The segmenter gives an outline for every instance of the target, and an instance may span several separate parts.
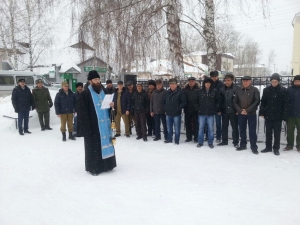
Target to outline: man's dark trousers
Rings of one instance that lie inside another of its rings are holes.
[[[229,120],[232,128],[232,135],[233,143],[234,145],[238,145],[239,141],[238,124],[238,118],[236,114],[234,113],[222,113],[222,143],[228,144],[228,132]]]
[[[185,118],[186,134],[187,140],[193,140],[197,142],[198,142],[198,135],[199,129],[198,116],[197,114],[193,114],[185,113]]]
[[[24,131],[28,131],[29,115],[29,111],[21,111],[19,112],[18,113],[18,124],[19,132],[23,132],[23,120],[24,122]]]
[[[257,122],[257,118],[256,114],[252,114],[250,115],[238,115],[238,120],[240,136],[241,139],[240,144],[241,147],[246,147],[247,145],[247,133],[246,135],[247,127],[247,123],[248,121],[249,135],[251,150],[257,150],[257,136],[256,132]]]
[[[272,150],[272,142],[273,130],[274,132],[274,142],[273,149],[275,150],[279,150],[280,148],[280,138],[281,134],[282,120],[265,120],[266,130],[266,149],[271,150]]]
[[[155,137],[157,138],[161,138],[161,134],[160,123],[162,123],[163,127],[164,139],[167,140],[168,134],[166,120],[166,115],[164,114],[154,114],[155,128]]]
[[[41,128],[43,129],[48,128],[50,127],[49,123],[49,119],[50,115],[49,116],[49,111],[47,112],[38,112],[38,116]]]

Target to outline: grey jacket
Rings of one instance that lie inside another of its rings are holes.
[[[245,109],[248,115],[249,114],[256,114],[256,111],[260,102],[260,95],[259,90],[255,87],[251,85],[247,88],[242,87],[238,88],[237,87],[236,93],[234,99],[234,106],[239,115],[240,113],[241,115],[242,109]]]
[[[163,102],[165,94],[166,94],[167,90],[163,88],[160,90],[155,89],[152,93],[152,95],[150,101],[150,113],[153,112],[155,114],[163,114],[165,113],[164,108]]]

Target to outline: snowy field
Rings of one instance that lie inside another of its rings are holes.
[[[117,167],[112,171],[95,177],[85,172],[83,138],[79,138],[75,141],[62,142],[58,119],[54,114],[54,108],[51,109],[51,125],[54,130],[41,132],[35,110],[31,112],[30,127],[31,135],[20,136],[15,128],[14,120],[3,118],[3,115],[14,115],[9,97],[0,98],[0,138],[1,142],[0,155],[0,225],[75,225],[114,224],[130,225],[134,224],[191,225],[300,225],[299,209],[300,205],[300,154],[296,151],[286,152],[280,151],[281,155],[276,157],[273,153],[254,155],[250,150],[238,152],[232,146],[210,149],[206,146],[199,149],[194,143],[184,143],[185,138],[182,134],[179,146],[150,140],[147,143],[135,140],[135,134],[128,138],[124,136],[117,139],[116,151]],[[264,148],[264,143],[258,143],[260,150]],[[53,99],[56,93],[51,91]]]

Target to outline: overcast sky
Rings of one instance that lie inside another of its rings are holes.
[[[296,13],[300,12],[300,0],[269,0],[267,14],[267,18],[264,18],[262,11],[259,7],[255,0],[248,0],[254,2],[253,7],[250,6],[247,12],[247,16],[243,16],[239,13],[235,12],[229,14],[231,15],[230,23],[234,24],[236,30],[247,36],[248,36],[258,43],[261,50],[260,63],[267,66],[268,62],[268,56],[271,49],[274,49],[276,54],[275,63],[275,71],[279,72],[284,71],[291,71],[291,67],[293,38],[293,30],[292,21]],[[55,46],[51,49],[61,49],[69,46],[75,42],[77,38],[70,38],[71,24],[70,13],[66,13],[65,10],[66,6],[64,6],[59,10],[61,11],[56,28],[56,32],[60,34],[56,36]],[[237,11],[238,8],[231,7],[231,10]],[[274,64],[271,69],[274,73]]]
[[[293,30],[292,21],[296,13],[300,12],[300,0],[269,0],[268,11],[268,16],[265,20],[263,17],[262,11],[256,10],[251,11],[249,17],[238,17],[232,20],[231,20],[237,30],[244,34],[248,35],[254,39],[259,45],[262,52],[260,63],[268,65],[268,56],[271,49],[274,49],[276,54],[275,63],[275,70],[279,72],[289,70],[287,71],[291,71],[291,66],[293,42]],[[274,64],[271,72],[274,72]]]

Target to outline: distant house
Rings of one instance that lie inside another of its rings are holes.
[[[220,71],[224,73],[230,72],[234,72],[233,71],[234,62],[233,64],[234,56],[230,53],[218,53],[217,55],[216,70]],[[200,68],[203,67],[207,68],[206,69],[206,73],[208,73],[207,69],[208,61],[207,57],[207,53],[203,51],[196,51],[198,52],[194,52],[184,55],[184,61],[190,63],[194,64],[199,65]]]
[[[84,68],[93,67],[95,66],[95,68],[93,69],[97,70],[100,76],[101,82],[105,82],[106,80],[106,75],[108,74],[109,77],[114,76],[112,73],[112,67],[111,67],[105,62],[99,58],[97,57],[92,57],[76,65],[81,69],[81,74],[77,76],[78,82],[86,82],[87,80],[88,71]],[[109,68],[107,72],[107,67]],[[114,77],[112,78],[114,81]]]
[[[245,76],[262,77],[266,75],[267,69],[264,64],[258,64],[254,65],[235,65],[233,71],[234,75],[237,76]]]

